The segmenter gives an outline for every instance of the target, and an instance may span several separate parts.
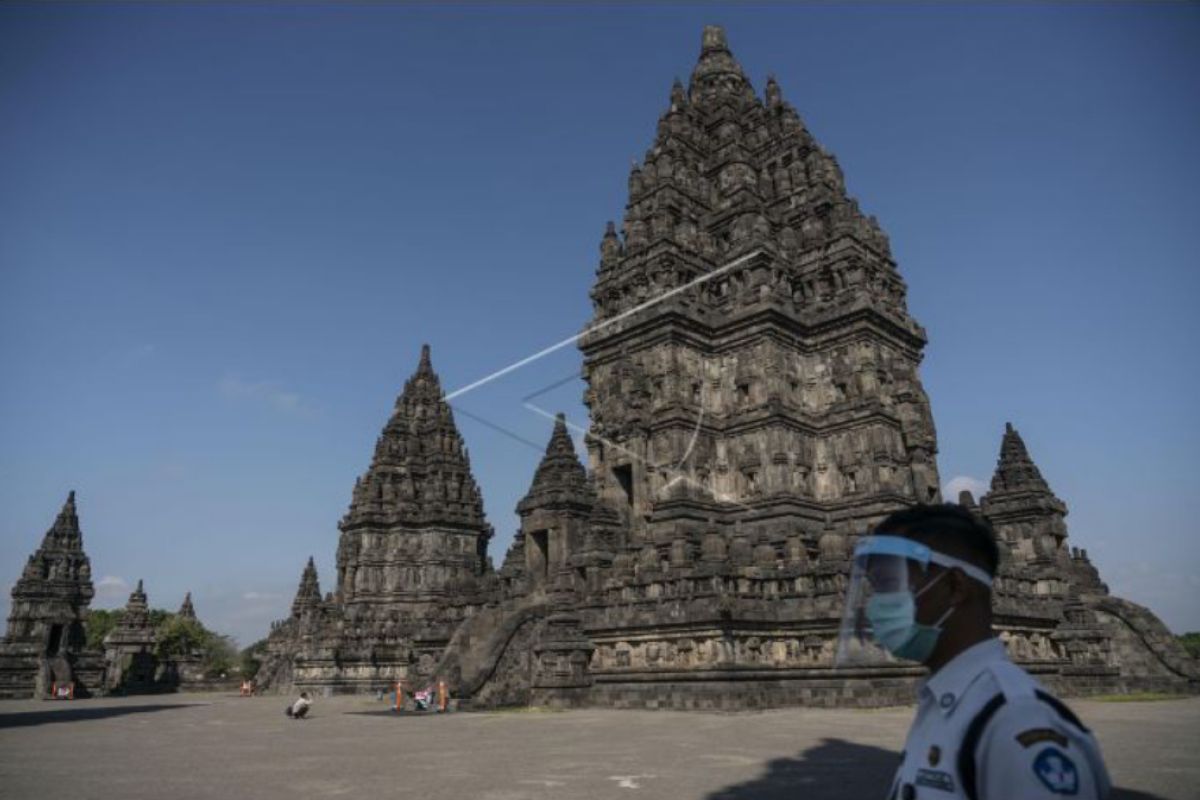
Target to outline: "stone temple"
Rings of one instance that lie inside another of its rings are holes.
[[[202,653],[158,654],[158,634],[152,623],[147,597],[140,579],[116,626],[96,649],[88,646],[89,605],[94,595],[90,560],[83,549],[83,538],[73,490],[38,548],[29,558],[12,591],[12,604],[5,637],[0,642],[0,698],[42,698],[50,696],[54,688],[70,687],[75,698],[98,694],[121,694],[170,691],[180,688],[209,688],[216,683],[205,676]],[[189,592],[177,615],[198,622]]]
[[[486,557],[491,533],[465,447],[426,346],[341,520],[333,589],[323,597],[310,559],[288,618],[273,625],[259,682],[276,687],[365,692],[445,677],[460,701],[481,706],[511,703],[698,708],[907,702],[921,669],[890,660],[852,670],[833,670],[833,656],[850,556],[856,538],[889,512],[912,503],[940,501],[936,429],[918,370],[927,336],[906,308],[906,289],[882,229],[847,193],[837,160],[816,142],[773,78],[759,98],[731,53],[721,28],[709,27],[688,86],[675,82],[651,148],[629,176],[629,196],[620,233],[611,222],[603,235],[592,297],[594,316],[579,339],[590,419],[585,467],[560,416],[518,512],[521,526],[499,570]],[[994,524],[1004,557],[995,592],[998,632],[1016,660],[1060,693],[1197,689],[1200,672],[1169,632],[1148,610],[1110,595],[1084,551],[1067,546],[1066,505],[1053,494],[1016,430],[1008,426],[989,493],[958,498]]]
[[[99,687],[104,669],[104,653],[88,649],[85,625],[88,606],[94,594],[90,562],[82,547],[82,535],[72,491],[50,529],[46,532],[41,545],[29,558],[12,591],[12,604],[5,638],[0,644],[0,697],[46,696],[54,685],[77,684],[80,696]]]

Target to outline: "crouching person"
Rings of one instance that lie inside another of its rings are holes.
[[[293,719],[302,719],[307,715],[308,711],[312,704],[309,694],[302,691],[298,699],[286,709],[286,715]]]

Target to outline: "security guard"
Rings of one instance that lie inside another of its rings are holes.
[[[837,658],[838,666],[879,664],[881,646],[896,657],[922,663],[931,671],[919,690],[917,714],[906,740],[901,764],[888,795],[889,800],[968,798],[972,800],[1035,800],[1068,797],[1083,800],[1104,800],[1112,787],[1096,739],[1069,709],[1008,658],[1004,646],[992,633],[991,584],[1000,558],[992,529],[960,505],[918,505],[892,514],[856,546]]]

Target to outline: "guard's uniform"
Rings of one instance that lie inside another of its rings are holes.
[[[906,741],[902,762],[889,792],[888,800],[953,800],[1055,800],[1066,797],[1082,800],[1104,800],[1112,787],[1095,738],[1066,706],[1044,690],[1030,675],[1009,660],[1002,642],[991,638],[964,651],[927,680],[920,689],[917,714]]]

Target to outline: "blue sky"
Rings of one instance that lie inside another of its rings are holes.
[[[839,158],[851,191],[889,232],[914,314],[931,336],[922,373],[938,425],[942,481],[968,485],[991,477],[1005,420],[1018,426],[1051,486],[1070,506],[1071,543],[1087,548],[1115,592],[1152,607],[1176,630],[1200,629],[1200,498],[1195,481],[1200,215],[1200,7],[1124,4],[960,7],[944,5],[595,8],[331,6],[3,5],[0,17],[0,612],[7,614],[9,588],[70,489],[75,489],[102,607],[123,604],[131,584],[144,577],[152,604],[174,609],[190,588],[203,620],[248,644],[285,613],[307,556],[315,555],[325,590],[331,587],[338,518],[424,341],[449,391],[579,330],[590,314],[588,295],[605,220],[621,218],[629,163],[648,147],[674,77],[691,73],[704,23],[721,23],[756,89],[773,72],[811,130]],[[496,534],[491,551],[498,564],[517,525],[512,508],[527,488],[540,452],[465,415],[476,414],[540,446],[551,424],[521,407],[518,398],[579,370],[579,356],[570,348],[461,398],[460,423]],[[580,382],[569,381],[541,400],[581,421]]]

